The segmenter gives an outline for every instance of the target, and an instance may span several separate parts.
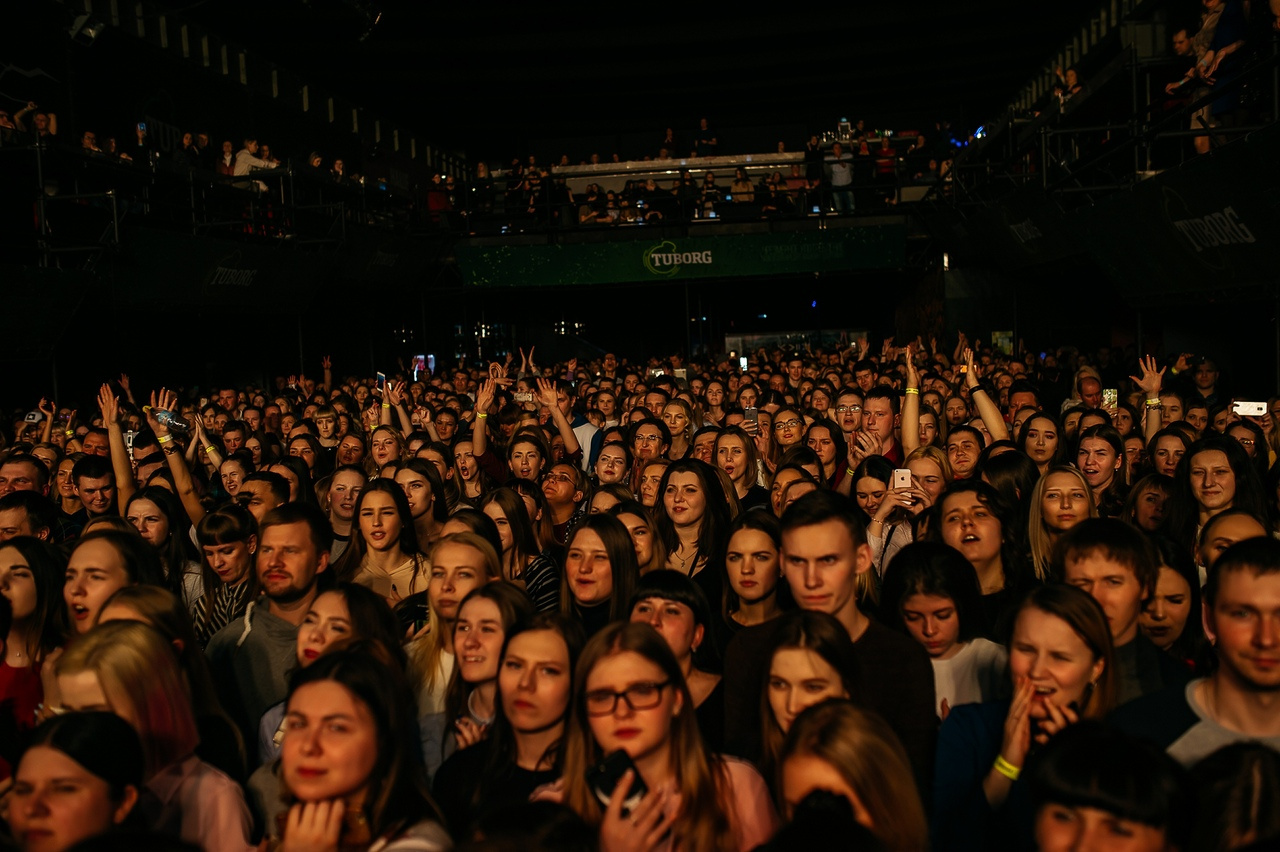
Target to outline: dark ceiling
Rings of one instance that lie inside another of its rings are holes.
[[[484,156],[510,155],[540,139],[647,133],[657,139],[667,125],[687,133],[704,114],[718,127],[782,126],[806,131],[833,128],[839,117],[866,118],[870,126],[918,123],[944,117],[966,130],[994,115],[1094,9],[1094,4],[992,0],[976,5],[941,0],[889,3],[860,2],[799,7],[770,3],[751,13],[744,5],[700,4],[687,9],[675,4],[509,5],[424,2],[420,0],[223,0],[202,4],[165,0],[205,22],[417,130],[435,142]],[[382,17],[361,42],[375,7]]]

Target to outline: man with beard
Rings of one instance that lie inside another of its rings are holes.
[[[246,743],[256,742],[257,726],[265,710],[286,699],[289,673],[296,665],[295,649],[297,632],[326,578],[332,534],[327,517],[314,505],[298,502],[277,507],[266,515],[260,523],[256,569],[261,595],[246,611],[244,618],[231,622],[212,637],[206,651],[225,706],[240,727]]]

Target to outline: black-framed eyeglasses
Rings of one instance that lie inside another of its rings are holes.
[[[862,407],[858,405],[840,405],[835,408],[837,413],[858,413],[862,411]]]
[[[774,424],[774,428],[777,430],[781,430],[787,428],[795,428],[801,425],[801,421],[797,419],[790,419],[792,420],[780,421]]]
[[[614,713],[619,699],[623,699],[632,711],[652,709],[661,703],[663,689],[671,685],[671,680],[659,682],[642,682],[633,684],[623,691],[617,692],[606,689],[592,690],[585,693],[586,712],[592,716],[606,716]]]

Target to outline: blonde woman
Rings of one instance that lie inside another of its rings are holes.
[[[1040,582],[1048,582],[1050,556],[1054,544],[1061,535],[1085,518],[1099,517],[1088,482],[1077,467],[1064,465],[1050,468],[1037,482],[1031,496],[1029,511],[1028,536],[1034,571]]]
[[[453,643],[454,627],[461,601],[473,590],[502,576],[499,557],[493,546],[475,533],[464,532],[443,536],[431,551],[429,578],[426,591],[427,625],[425,634],[409,647],[410,668],[418,699],[419,724],[423,753],[429,775],[433,775],[446,758],[446,708],[447,688],[456,664]]]

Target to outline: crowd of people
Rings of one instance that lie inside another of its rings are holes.
[[[83,405],[45,399],[13,423],[0,456],[0,775],[10,780],[0,807],[18,849],[63,850],[89,838],[181,842],[209,850],[670,849],[1263,849],[1280,839],[1280,429],[1280,398],[1229,395],[1212,358],[1177,352],[1164,361],[1106,350],[1000,353],[960,335],[953,350],[930,341],[706,360],[593,358],[541,366],[534,354],[427,375],[339,375],[327,357],[317,377],[281,376],[269,387],[137,391],[124,374]]]

